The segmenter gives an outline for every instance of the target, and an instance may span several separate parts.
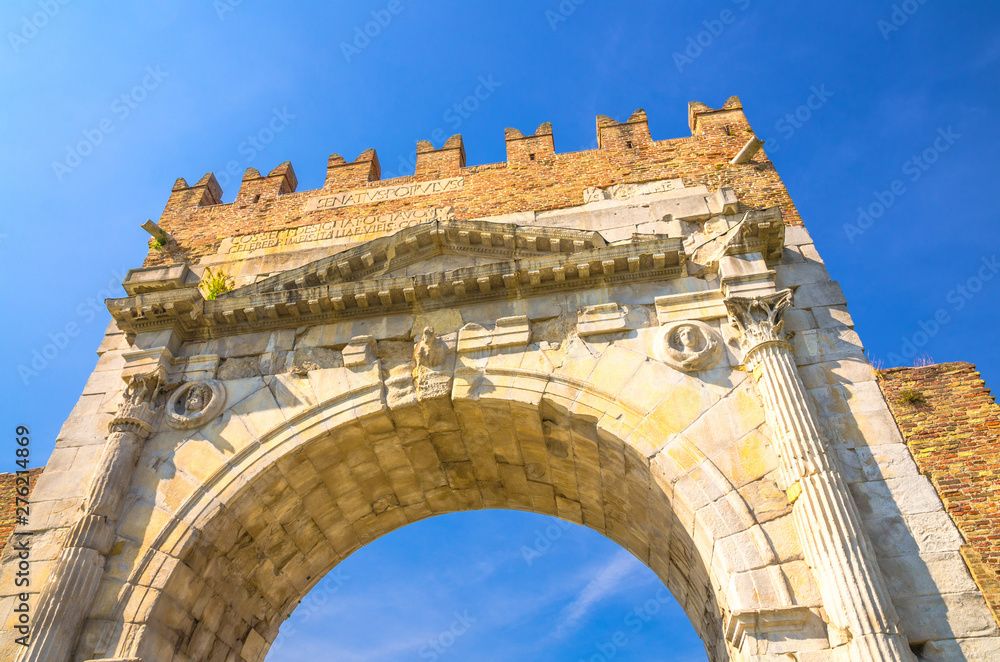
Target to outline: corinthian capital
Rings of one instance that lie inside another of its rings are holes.
[[[132,376],[128,378],[123,400],[114,418],[109,425],[109,432],[124,431],[132,431],[142,438],[148,437],[153,431],[156,417],[159,412],[157,400],[163,391],[165,381],[162,374],[158,371],[152,373]]]
[[[740,333],[739,339],[745,356],[755,349],[768,344],[780,344],[789,347],[789,335],[784,329],[783,314],[792,303],[792,291],[787,289],[773,294],[751,297],[731,297],[724,300],[731,323]]]

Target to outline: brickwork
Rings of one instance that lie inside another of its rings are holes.
[[[881,385],[891,409],[921,472],[930,478],[967,543],[962,551],[975,580],[982,590],[996,618],[1000,623],[1000,408],[972,363],[956,362],[916,368],[895,368],[882,371]]]
[[[16,525],[16,506],[15,502],[16,492],[16,474],[0,474],[0,551],[4,548]],[[29,481],[30,489],[34,488],[36,482],[43,469],[42,467],[29,470]]]
[[[335,154],[330,157],[324,189],[294,193],[296,178],[289,163],[281,164],[265,177],[250,167],[234,203],[220,204],[222,193],[211,173],[190,187],[182,178],[177,181],[158,225],[172,237],[164,248],[150,251],[144,266],[191,262],[215,252],[223,240],[232,236],[427,208],[453,207],[456,218],[476,218],[527,211],[542,211],[582,205],[585,188],[676,178],[682,179],[685,186],[733,187],[744,209],[780,206],[786,225],[801,225],[801,219],[772,163],[762,149],[749,164],[735,165],[728,163],[754,134],[737,97],[732,97],[718,111],[694,102],[688,110],[693,136],[653,142],[645,112],[639,111],[622,124],[604,116],[597,117],[598,149],[571,153],[555,153],[551,125],[543,124],[534,135],[526,136],[513,128],[506,131],[508,162],[466,167],[465,149],[460,136],[451,137],[439,150],[426,141],[418,142],[416,175],[380,181],[380,168],[375,150],[366,150],[352,163]],[[463,188],[443,193],[304,212],[305,201],[315,196],[462,176],[465,180]]]

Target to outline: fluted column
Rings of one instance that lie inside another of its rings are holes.
[[[831,624],[848,632],[851,662],[900,662],[913,660],[904,636],[899,631],[897,617],[852,496],[836,463],[831,460],[821,436],[783,326],[782,315],[792,302],[791,290],[750,298],[732,297],[725,300],[731,321],[739,331],[747,371],[753,375],[765,408],[768,421],[774,433],[782,480],[792,504],[793,517],[806,559],[817,580],[824,606]]]
[[[35,613],[32,639],[20,658],[21,662],[65,662],[70,659],[81,629],[95,598],[103,573],[107,557],[114,543],[116,522],[120,516],[124,498],[144,442],[153,433],[153,423],[157,414],[154,402],[159,390],[159,376],[154,374],[132,379],[127,386],[124,401],[109,426],[109,435],[105,444],[95,473],[88,487],[81,516],[71,528],[65,544],[43,589]]]

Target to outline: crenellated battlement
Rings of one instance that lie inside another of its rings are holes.
[[[324,186],[324,190],[344,190],[364,185],[368,182],[380,180],[381,168],[377,154],[374,149],[367,149],[358,156],[353,162],[349,163],[339,154],[334,154],[329,157],[326,178]]]
[[[462,168],[466,167],[466,154],[462,137],[459,133],[449,138],[441,148],[435,149],[430,141],[424,140],[417,141],[415,177],[419,179],[434,179],[455,176],[459,175]]]
[[[597,117],[597,141],[599,149],[621,150],[649,146],[652,142],[647,116],[643,108],[635,111],[626,122],[620,123],[606,116],[601,115]]]
[[[462,134],[452,136],[438,149],[428,140],[417,140],[415,179],[433,179],[459,175],[466,166],[466,153]],[[379,183],[381,179],[381,169],[377,151],[369,147],[352,162],[335,153],[329,156],[324,190],[347,190]],[[639,108],[624,123],[600,114],[595,121],[598,150],[621,151],[653,145],[645,110]],[[534,162],[540,165],[550,164],[555,152],[552,122],[544,122],[529,136],[515,128],[506,128],[504,132],[507,149],[507,164],[524,165]],[[725,131],[725,126],[743,131],[750,129],[739,98],[733,95],[720,109],[713,109],[700,102],[689,102],[689,121],[693,136]],[[241,202],[254,196],[269,197],[295,192],[297,181],[290,162],[284,162],[264,177],[252,166],[245,172],[236,202]],[[208,173],[190,188],[182,177],[173,186],[174,192],[199,190],[201,194],[190,193],[176,200],[183,205],[202,206],[221,203],[222,193],[213,173]]]
[[[731,96],[720,109],[713,109],[700,102],[689,102],[689,125],[693,135],[731,135],[753,131],[752,130],[743,112],[743,106],[738,96]]]
[[[506,151],[508,164],[525,165],[535,161],[540,164],[549,163],[555,154],[552,124],[549,122],[545,122],[537,128],[533,135],[525,136],[515,128],[505,128]]]
[[[458,133],[437,147],[428,140],[417,141],[415,174],[382,181],[380,160],[374,147],[365,150],[351,162],[338,153],[329,156],[323,187],[312,191],[297,191],[297,179],[291,164],[285,161],[264,176],[255,168],[247,168],[233,203],[222,203],[223,192],[212,172],[190,185],[183,179],[177,179],[158,225],[171,240],[147,257],[147,265],[197,261],[213,252],[230,237],[328,223],[349,225],[358,219],[439,216],[447,210],[457,218],[480,218],[520,212],[558,209],[583,204],[586,190],[669,179],[683,180],[685,186],[732,187],[745,205],[756,208],[782,206],[786,223],[799,223],[798,215],[764,151],[757,152],[748,163],[729,163],[753,135],[738,97],[733,96],[717,109],[695,101],[687,107],[692,136],[654,141],[646,112],[640,108],[623,122],[604,115],[596,117],[597,149],[574,152],[556,153],[552,123],[545,122],[529,135],[515,128],[505,128],[506,162],[468,166],[464,140]]]

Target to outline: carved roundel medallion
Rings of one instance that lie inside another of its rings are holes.
[[[167,424],[176,429],[193,429],[203,426],[221,413],[225,405],[226,397],[225,387],[221,382],[213,380],[208,382],[198,381],[188,383],[175,390],[167,402],[166,413]]]
[[[682,371],[696,371],[706,369],[714,365],[722,354],[721,341],[716,331],[702,321],[686,320],[669,324],[662,329],[656,348],[658,359]]]

